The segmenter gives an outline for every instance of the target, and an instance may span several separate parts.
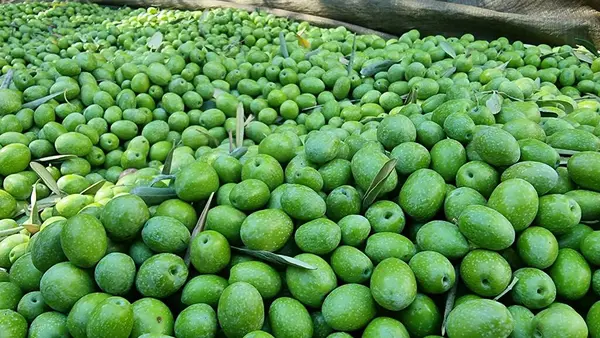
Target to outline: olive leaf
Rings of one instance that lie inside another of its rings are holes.
[[[541,85],[541,78],[537,77],[534,81],[534,86],[535,84],[536,88],[539,88]]]
[[[561,109],[557,107],[552,107],[548,106],[550,107],[540,107],[539,110],[541,114],[542,117],[555,117],[560,118],[566,116],[566,113]]]
[[[417,89],[414,88],[410,90],[410,91],[406,96],[404,103],[404,105],[410,104],[411,103],[415,103],[417,98]]]
[[[594,43],[585,39],[579,38],[575,38],[575,40],[577,43],[585,48],[595,56],[600,56],[598,52],[598,48],[596,47]]]
[[[289,54],[283,31],[280,31],[279,33],[280,51],[281,53],[284,58],[288,58],[289,56]]]
[[[568,163],[569,157],[562,157],[562,155],[559,159],[559,166],[566,166]]]
[[[207,214],[210,209],[212,201],[215,195],[215,192],[212,192],[209,197],[205,204],[203,209],[191,234],[190,243],[198,234],[204,230],[205,222],[206,222]],[[191,244],[190,244],[185,254],[184,259],[185,264],[189,267],[191,259],[190,256],[190,252]]]
[[[350,75],[353,68],[356,51],[356,32],[353,37],[353,40],[351,53],[348,61],[347,70],[348,74]]]
[[[364,209],[368,208],[375,200],[378,196],[382,189],[386,180],[389,176],[395,169],[395,166],[397,162],[397,159],[390,159],[384,164],[375,177],[374,177],[365,193],[363,200],[362,205]]]
[[[510,59],[504,63],[496,67],[495,68],[495,69],[504,70],[506,69],[509,64],[512,60],[512,58]]]
[[[316,270],[317,268],[309,264],[298,259],[283,255],[273,253],[273,252],[258,250],[253,250],[231,246],[232,249],[250,256],[252,256],[268,262],[291,266],[309,270]]]
[[[230,153],[232,153],[234,151],[234,147],[233,134],[232,130],[229,130],[228,133],[229,152]]]
[[[442,327],[441,328],[441,336],[445,336],[446,329],[447,319],[450,313],[454,307],[454,304],[458,287],[459,282],[455,282],[452,288],[448,291],[447,295],[443,317]],[[457,276],[459,275],[460,271],[458,265],[455,268],[455,272]]]
[[[31,205],[30,203],[31,209],[28,218],[23,226],[27,228],[26,225],[38,226],[37,230],[32,226],[31,229],[27,229],[30,233],[34,233],[39,231],[39,226],[42,224],[39,213],[39,208],[37,202],[37,195],[36,186],[37,182],[33,184],[31,196]]]
[[[0,238],[9,236],[18,233],[24,229],[24,227],[20,226],[17,227],[3,230],[0,230]]]
[[[22,227],[28,231],[32,235],[40,231],[41,227],[40,225],[34,224],[23,224]]]
[[[198,22],[198,29],[200,33],[200,34],[204,35],[206,34],[206,30],[205,29],[204,24],[207,19],[209,12],[209,11],[207,8],[202,14]]]
[[[507,288],[494,298],[494,300],[498,300],[513,289],[516,284],[519,280],[519,278],[518,277],[514,277],[510,284],[506,287]]]
[[[446,41],[440,41],[439,44],[443,51],[451,57],[454,58],[457,56],[455,51],[453,47]]]
[[[401,61],[399,59],[398,61],[392,60],[381,60],[369,64],[369,65],[365,67],[360,70],[360,74],[364,77],[372,76],[378,73],[379,72],[386,71],[393,65]]]
[[[572,112],[575,108],[573,104],[569,101],[560,99],[550,99],[548,100],[540,100],[536,101],[539,107],[544,107],[551,106],[556,107],[561,109],[566,113],[568,114]]]
[[[520,101],[520,102],[524,101],[523,99],[512,96],[509,94],[501,91],[497,91],[499,92],[497,93],[503,97],[508,98],[514,101]]]
[[[132,189],[130,193],[139,197],[148,205],[157,205],[167,200],[172,199],[178,197],[174,188],[165,188],[142,186],[137,186]]]
[[[457,68],[456,67],[452,67],[448,69],[442,74],[442,78],[447,78],[451,76],[456,72]]]
[[[236,145],[239,149],[243,144],[244,136],[244,117],[245,119],[244,113],[244,109],[243,105],[240,101],[237,106],[236,117]]]
[[[217,138],[216,138],[207,131],[202,129],[198,127],[194,128],[199,132],[207,137],[210,143],[213,143],[216,148],[219,144],[219,142]]]
[[[338,60],[341,64],[347,66],[349,64],[349,60],[344,57],[345,56],[340,56]]]
[[[219,88],[214,88],[213,91],[213,96],[215,99],[219,97],[219,96],[224,94],[227,92]]]
[[[580,152],[578,151],[577,151],[565,149],[554,148],[558,153],[559,155],[564,156],[571,156],[576,154]]]
[[[581,61],[590,64],[592,64],[593,60],[590,56],[581,52],[577,51],[573,50],[575,51],[572,51],[573,56],[574,56]]]
[[[163,167],[161,173],[164,175],[168,175],[172,172],[171,171],[173,156],[174,152],[177,147],[177,144],[173,144],[173,145],[169,152],[168,152],[164,162]]]
[[[65,90],[65,91],[53,93],[43,97],[30,102],[24,103],[21,108],[26,108],[35,109],[41,105],[61,95],[66,95],[67,90]]]
[[[305,48],[310,48],[311,44],[310,43],[307,39],[302,36],[302,34],[304,31],[304,29],[303,28],[300,32],[296,33],[296,37],[298,41],[299,45],[303,46]]]
[[[254,116],[255,115],[251,114],[246,119],[244,123],[244,127],[247,127],[250,123],[251,122],[254,120]]]
[[[105,185],[106,181],[107,180],[101,180],[91,185],[87,188],[80,192],[81,195],[94,195]]]
[[[44,166],[36,162],[30,162],[30,166],[42,180],[47,187],[55,194],[61,196],[65,196],[66,194],[60,190],[55,180],[52,176],[47,170]]]
[[[150,183],[149,186],[152,187],[157,183],[163,180],[171,179],[175,179],[176,176],[175,175],[171,175],[162,174],[154,176],[154,177]]]
[[[242,157],[248,150],[248,148],[243,146],[235,149],[231,152],[230,153],[231,156],[236,158],[238,159]]]
[[[160,31],[156,31],[153,35],[147,42],[147,46],[150,50],[157,51],[160,47],[163,41],[163,35]]]
[[[380,122],[383,120],[383,117],[375,117],[369,116],[364,118],[359,121],[360,123],[365,124],[369,122],[375,121]]]
[[[47,208],[52,207],[61,199],[61,196],[57,195],[51,195],[38,201],[38,207],[39,209],[43,209]]]
[[[501,110],[502,103],[502,99],[498,93],[497,92],[493,92],[491,96],[486,101],[486,106],[494,115],[498,114]]]
[[[313,50],[305,54],[305,59],[308,60],[311,56],[316,55],[321,51],[321,50],[320,46],[319,48]]]
[[[0,84],[0,89],[5,89],[9,87],[13,77],[14,73],[14,69],[10,68],[12,69],[9,69],[4,78],[1,85]]]
[[[40,158],[35,161],[40,162],[56,162],[65,161],[65,160],[77,158],[78,156],[70,154],[66,154],[68,155],[54,155]]]

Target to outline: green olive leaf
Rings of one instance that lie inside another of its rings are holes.
[[[534,81],[534,86],[535,84],[536,89],[539,89],[541,85],[541,78],[537,77]]]
[[[161,173],[164,175],[168,175],[172,172],[171,171],[173,156],[174,152],[177,147],[177,144],[174,144],[169,152],[168,152],[164,162],[163,167]]]
[[[57,195],[51,195],[38,201],[37,204],[39,209],[43,209],[53,207],[61,198],[61,196]]]
[[[541,114],[542,117],[555,117],[560,118],[566,116],[566,113],[561,109],[557,107],[553,107],[550,106],[546,107],[540,107],[539,110]]]
[[[215,192],[212,192],[207,200],[195,226],[191,234],[190,243],[198,234],[204,230],[207,214],[211,207],[211,204],[215,195]],[[190,244],[185,254],[184,259],[185,264],[189,267],[191,262],[190,253],[191,244]]]
[[[509,64],[512,60],[512,58],[510,59],[504,63],[496,67],[495,68],[495,69],[504,70],[506,69]]]
[[[131,193],[141,198],[148,205],[157,205],[169,199],[178,198],[174,188],[161,188],[157,187],[137,186],[132,189]]]
[[[69,154],[65,155],[54,155],[41,158],[40,158],[35,161],[40,162],[59,162],[64,161],[70,159],[78,158],[78,156]]]
[[[147,42],[147,47],[152,50],[157,51],[160,47],[163,41],[163,35],[160,31],[156,31],[153,35]]]
[[[16,234],[23,230],[25,228],[22,226],[18,226],[18,227],[2,230],[0,230],[0,238],[9,236],[15,234]]]
[[[0,89],[6,89],[9,87],[13,77],[14,73],[14,69],[10,68],[12,69],[9,69],[4,78],[1,85],[0,84]]]
[[[175,179],[176,176],[174,175],[170,175],[161,174],[154,176],[154,177],[150,183],[149,186],[151,187],[155,185],[157,183],[163,180],[170,180]]]
[[[305,59],[308,60],[311,56],[316,55],[321,51],[321,47],[317,48],[305,54]]]
[[[571,113],[575,108],[573,104],[569,101],[560,99],[553,99],[549,100],[540,100],[536,101],[536,102],[540,108],[543,107],[556,107],[561,109],[567,114]]]
[[[80,192],[81,195],[94,195],[105,185],[106,181],[107,180],[101,180],[91,185],[87,188]]]
[[[579,38],[575,38],[575,40],[577,43],[585,48],[595,56],[600,56],[598,49],[593,42],[590,41],[585,39]]]
[[[390,159],[384,164],[375,177],[374,177],[365,193],[363,200],[362,205],[364,209],[368,208],[375,200],[378,196],[382,189],[386,180],[389,176],[395,169],[397,161],[396,159]]]
[[[61,196],[65,196],[66,194],[60,190],[55,180],[52,176],[47,170],[44,166],[36,162],[30,162],[30,166],[36,173],[48,188],[55,194]]]
[[[456,71],[457,70],[456,67],[451,67],[445,71],[442,75],[442,78],[448,78],[453,75]]]
[[[579,151],[564,149],[554,148],[559,154],[559,155],[568,157],[573,155],[579,153]]]
[[[218,147],[219,143],[218,139],[216,138],[207,131],[202,129],[198,127],[194,128],[199,132],[207,137],[210,143],[214,144],[215,147]]]
[[[411,103],[415,103],[417,99],[417,91],[414,87],[413,90],[412,88],[408,94],[407,93],[405,98],[404,105],[406,105]]]
[[[248,148],[243,146],[238,148],[237,148],[233,150],[230,154],[231,156],[236,158],[238,159],[242,157],[247,152]]]
[[[498,114],[501,110],[502,104],[502,99],[498,93],[494,92],[486,101],[486,106],[494,115]]]
[[[65,90],[65,91],[53,93],[43,97],[30,102],[24,103],[21,108],[27,108],[34,109],[34,110],[41,105],[61,95],[66,95],[67,90]]]
[[[455,282],[452,288],[448,291],[445,306],[441,331],[441,336],[445,336],[446,329],[447,319],[450,313],[454,307],[454,304],[458,287],[459,282]],[[455,273],[459,275],[460,271],[458,265],[455,268]]]
[[[258,250],[253,250],[231,246],[231,248],[241,253],[258,258],[265,261],[278,264],[291,266],[309,270],[316,270],[317,268],[309,264],[298,259],[283,255],[273,253],[273,252]]]
[[[446,41],[440,41],[439,44],[443,51],[451,57],[454,58],[456,58],[456,52],[452,46]]]
[[[284,58],[288,58],[289,56],[289,54],[283,31],[280,31],[279,33],[280,51],[282,55]]]
[[[244,120],[245,118],[244,113],[244,109],[243,105],[240,101],[237,106],[236,117],[236,144],[237,148],[242,147],[244,138]]]
[[[347,73],[350,75],[353,68],[356,50],[356,32],[353,37],[353,41],[351,54],[350,55],[347,67]]]
[[[514,277],[510,284],[507,286],[505,290],[495,297],[494,296],[494,300],[498,300],[502,297],[507,293],[511,291],[519,280],[519,278],[518,277]]]
[[[378,73],[379,72],[386,71],[393,65],[401,61],[399,59],[398,61],[392,60],[379,60],[381,61],[376,61],[368,65],[360,70],[360,74],[364,77],[367,77],[372,76]]]
[[[588,55],[578,51],[573,50],[575,51],[572,51],[573,56],[574,56],[581,61],[590,64],[592,64],[593,60],[591,56]]]

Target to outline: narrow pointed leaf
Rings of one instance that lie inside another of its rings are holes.
[[[26,229],[29,233],[33,235],[34,234],[40,231],[40,225],[34,224],[23,224],[22,227]]]
[[[65,193],[61,191],[56,182],[50,173],[46,169],[44,166],[36,162],[30,162],[30,166],[36,173],[48,188],[55,194],[61,196],[65,195]]]
[[[24,103],[21,108],[26,108],[35,109],[41,105],[61,95],[65,95],[66,91],[65,89],[65,91],[54,93],[30,102]]]
[[[413,88],[407,95],[404,102],[405,105],[416,102],[417,96],[417,90]]]
[[[593,60],[591,56],[588,55],[578,51],[572,51],[573,55],[578,59],[583,62],[590,64],[592,64]]]
[[[363,124],[365,124],[369,122],[375,121],[380,122],[383,120],[383,117],[366,117],[359,121],[359,122]]]
[[[370,64],[368,66],[361,69],[360,74],[365,77],[372,76],[378,73],[379,72],[386,71],[393,65],[401,61],[389,60],[380,60],[382,61],[377,61]]]
[[[386,180],[389,176],[395,169],[397,161],[396,159],[391,159],[385,163],[373,179],[368,188],[363,199],[363,208],[369,207],[375,200],[378,196],[382,189]]]
[[[248,126],[254,119],[254,115],[252,114],[250,114],[246,119],[244,123],[244,127]]]
[[[35,186],[37,183],[33,185],[33,187],[31,195],[31,209],[29,217],[29,224],[37,225],[41,225],[41,220],[39,214],[39,209],[37,203],[37,192]]]
[[[541,114],[542,117],[556,117],[560,118],[566,116],[566,114],[562,109],[555,107],[540,107],[539,110]]]
[[[561,155],[559,163],[560,166],[567,166],[569,158],[570,157],[562,157]]]
[[[160,175],[156,175],[150,183],[149,186],[151,187],[155,185],[157,183],[163,180],[172,179],[173,179],[177,176],[173,175],[169,175],[161,174]]]
[[[234,149],[233,133],[230,129],[228,132],[229,153],[231,153],[235,150]]]
[[[147,47],[152,50],[158,50],[160,47],[163,41],[163,35],[160,31],[156,31],[153,35],[147,42]]]
[[[320,46],[319,48],[313,50],[305,54],[305,59],[308,60],[311,56],[316,55],[321,51],[321,50]]]
[[[151,205],[157,205],[167,200],[172,199],[177,197],[177,195],[174,188],[164,188],[152,187],[138,186],[131,189],[131,194],[137,195],[139,197],[143,199],[146,204]]]
[[[565,149],[553,148],[560,154],[558,155],[565,156],[571,156],[575,154],[579,153],[579,151],[569,150]]]
[[[247,152],[248,148],[246,147],[241,147],[234,149],[230,154],[231,156],[236,158],[238,159],[240,158]]]
[[[268,262],[292,266],[305,269],[312,270],[316,270],[316,267],[309,264],[298,259],[293,258],[288,256],[277,254],[267,251],[253,250],[231,246],[231,248],[239,252],[250,256],[255,257]]]
[[[105,185],[106,181],[107,180],[100,180],[82,191],[80,194],[83,195],[94,195]]]
[[[244,136],[244,117],[245,119],[244,112],[244,108],[242,103],[240,102],[237,107],[236,118],[236,145],[239,149],[243,144]]]
[[[508,287],[493,299],[496,300],[496,301],[503,297],[506,294],[511,291],[519,280],[518,277],[514,277],[510,284],[507,286]]]
[[[197,222],[191,234],[190,243],[198,234],[204,230],[207,214],[211,207],[212,201],[215,195],[213,191],[210,195],[204,206],[202,213],[201,213]],[[189,268],[191,260],[190,255],[190,249],[191,245],[189,245],[184,257],[184,261]]]
[[[310,48],[310,43],[307,39],[302,36],[303,31],[296,33],[296,37],[298,41],[299,45],[300,45],[305,48]]]
[[[509,60],[502,64],[496,67],[496,69],[503,70],[505,70],[509,64],[512,60],[513,59],[509,59]]]
[[[498,93],[494,92],[488,99],[486,102],[486,106],[494,115],[499,113],[501,111],[502,103],[502,99]]]
[[[38,201],[38,207],[39,209],[43,209],[51,207],[52,207],[62,198],[58,195],[51,195]]]
[[[0,84],[0,89],[7,89],[12,81],[13,76],[14,72],[14,69],[10,68],[12,69],[9,69],[4,78],[1,85]]]
[[[280,51],[281,53],[284,58],[288,58],[289,56],[289,54],[283,31],[280,31],[279,33]]]
[[[447,297],[446,299],[444,312],[441,333],[442,336],[445,336],[447,320],[448,316],[453,308],[454,308],[454,304],[458,287],[458,281],[456,281],[452,288],[448,291]],[[460,272],[458,266],[455,267],[455,272],[458,276]]]
[[[447,70],[446,71],[442,76],[443,78],[447,78],[453,75],[456,71],[457,70],[456,67],[452,67]]]
[[[214,88],[213,92],[213,96],[215,99],[219,97],[221,95],[226,93],[227,92],[219,88]]]
[[[353,41],[351,55],[350,53],[349,61],[347,67],[347,71],[349,75],[350,75],[353,68],[355,58],[356,50],[356,32],[353,37]]]
[[[338,60],[341,64],[347,66],[349,64],[349,60],[344,57],[345,56],[340,56]]]
[[[584,47],[590,52],[596,56],[599,56],[598,48],[596,47],[594,43],[585,39],[577,38],[575,38],[575,41],[580,45]]]
[[[555,107],[562,108],[563,111],[568,114],[572,112],[575,108],[573,104],[570,101],[558,99],[554,99],[550,100],[542,100],[536,101],[539,107],[553,106]]]
[[[65,161],[65,160],[77,158],[79,156],[73,155],[51,155],[53,156],[49,156],[37,159],[36,161],[39,162],[58,162]]]
[[[541,78],[537,77],[534,81],[534,86],[535,84],[536,88],[539,88],[541,85]]]
[[[446,41],[440,41],[439,45],[446,54],[453,58],[456,58],[456,53],[453,47]]]
[[[173,157],[174,152],[177,146],[177,145],[174,144],[171,149],[168,153],[165,159],[162,170],[162,174],[165,175],[169,175],[171,172],[172,163]]]
[[[12,235],[18,233],[24,229],[24,227],[20,226],[17,227],[3,230],[0,230],[0,238]]]
[[[196,130],[207,137],[210,143],[214,144],[215,147],[218,147],[219,143],[218,139],[217,139],[207,131],[200,128],[196,128]]]

